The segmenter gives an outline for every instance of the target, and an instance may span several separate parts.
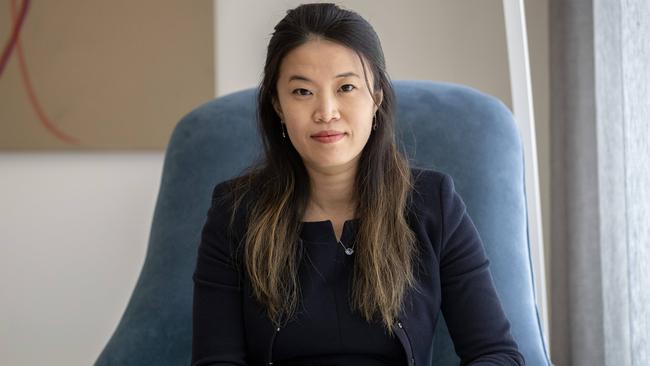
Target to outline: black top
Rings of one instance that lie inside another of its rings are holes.
[[[394,336],[389,337],[380,323],[369,324],[357,312],[352,312],[349,303],[354,260],[357,254],[347,255],[343,246],[350,247],[359,220],[349,220],[345,222],[341,238],[341,244],[337,243],[332,223],[328,220],[316,222],[303,222],[300,236],[304,251],[300,269],[302,303],[296,319],[278,332],[273,347],[273,365],[354,365],[367,366],[405,365],[406,355],[398,339]]]
[[[241,250],[237,251],[246,225],[246,212],[236,215],[234,232],[230,235],[226,229],[230,215],[228,182],[218,183],[213,192],[213,199],[202,234],[194,277],[192,365],[264,365],[272,361],[274,365],[432,365],[433,337],[438,314],[442,312],[462,365],[524,365],[524,360],[510,331],[510,324],[503,310],[489,271],[489,261],[478,233],[454,187],[451,177],[443,173],[413,168],[414,189],[407,219],[419,242],[419,264],[415,269],[417,291],[410,289],[406,292],[394,338],[388,337],[379,323],[366,323],[361,316],[352,312],[348,304],[352,265],[357,253],[347,256],[337,241],[330,221],[304,222],[300,234],[304,251],[299,274],[302,296],[296,320],[289,321],[283,329],[276,329],[267,317],[265,308],[253,298],[251,285],[242,265]],[[345,222],[341,239],[343,245],[350,246],[358,219]]]

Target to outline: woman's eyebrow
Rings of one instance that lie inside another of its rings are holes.
[[[298,80],[308,82],[313,82],[313,81],[301,75],[293,75],[289,78],[288,82],[290,82],[294,80]],[[346,73],[339,74],[335,76],[335,78],[354,77],[360,78],[356,73],[352,72],[344,72]]]

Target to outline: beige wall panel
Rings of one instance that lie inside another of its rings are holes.
[[[133,149],[164,149],[173,127],[185,113],[214,96],[213,1],[148,0],[138,1],[60,0],[32,2],[21,32],[20,41],[28,74],[38,101],[45,115],[57,129],[78,140],[79,144],[66,143],[45,127],[31,103],[21,74],[18,46],[14,50],[0,80],[0,150]],[[5,2],[0,11],[0,40],[4,42],[9,38],[12,21],[9,2]]]

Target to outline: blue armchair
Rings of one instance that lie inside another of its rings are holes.
[[[200,106],[185,116],[175,128],[166,152],[161,184],[153,220],[145,263],[127,308],[113,335],[96,362],[96,366],[117,365],[190,365],[191,343],[192,278],[201,231],[214,185],[237,174],[259,154],[261,146],[256,127],[255,89],[249,89],[218,98]],[[442,171],[451,175],[486,246],[496,287],[512,326],[513,334],[529,365],[550,365],[542,334],[534,297],[526,214],[522,150],[518,131],[510,111],[497,99],[464,86],[423,81],[396,81],[398,142],[406,150],[413,165]],[[460,364],[442,316],[435,337],[434,365],[441,366]]]

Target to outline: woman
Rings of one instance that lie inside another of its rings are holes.
[[[430,365],[434,327],[441,308],[463,364],[500,365],[520,365],[524,364],[493,285],[482,243],[448,174],[412,168],[396,148],[394,132],[394,93],[386,71],[381,44],[371,25],[355,13],[341,9],[332,4],[310,4],[291,9],[277,25],[268,46],[266,62],[258,97],[259,124],[264,143],[264,158],[239,177],[216,185],[203,231],[194,278],[193,339],[192,365]]]

